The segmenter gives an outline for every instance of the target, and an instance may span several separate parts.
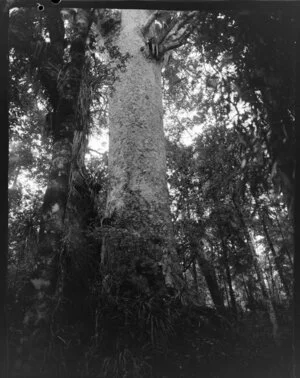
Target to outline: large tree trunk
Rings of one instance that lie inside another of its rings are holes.
[[[146,10],[122,10],[120,31],[114,42],[122,54],[128,54],[125,71],[119,73],[110,102],[109,119],[109,157],[108,161],[109,177],[109,187],[106,210],[106,217],[112,219],[115,225],[129,231],[130,237],[137,240],[147,240],[148,245],[152,245],[152,257],[157,263],[161,261],[166,284],[173,286],[174,277],[170,273],[175,264],[171,260],[170,253],[173,249],[173,237],[166,176],[166,155],[163,119],[161,72],[162,62],[150,57],[141,31],[152,11]]]
[[[64,229],[64,219],[69,187],[69,178],[70,164],[72,153],[72,138],[65,137],[54,142],[53,149],[49,180],[43,203],[41,225],[39,235],[39,248],[38,253],[41,260],[41,264],[39,268],[41,278],[43,278],[47,281],[52,282],[52,276],[54,272],[50,268],[51,265],[55,270],[55,264],[53,267],[53,262],[59,253]],[[55,285],[51,288],[55,290]],[[59,126],[64,127],[63,123]]]
[[[49,49],[54,53],[50,56],[55,57],[52,63],[59,69],[64,71],[63,77],[50,76],[42,61],[37,67],[41,82],[49,94],[49,100],[52,106],[52,112],[48,114],[49,131],[53,139],[52,156],[48,183],[41,211],[37,265],[34,275],[36,278],[31,280],[36,290],[33,307],[25,314],[26,324],[37,324],[38,319],[49,325],[50,319],[54,319],[55,311],[51,312],[53,307],[58,309],[64,288],[66,264],[65,255],[71,251],[74,243],[78,243],[81,231],[79,229],[81,225],[78,221],[78,213],[74,214],[75,200],[70,191],[74,185],[75,171],[79,169],[77,164],[78,154],[74,152],[74,139],[77,145],[78,134],[86,133],[87,129],[82,121],[83,111],[79,97],[82,84],[82,73],[85,62],[85,46],[90,24],[88,11],[78,11],[78,33],[72,40],[70,50],[71,63],[64,62],[64,30],[61,15],[58,9],[50,9],[47,20],[51,42]],[[81,143],[85,144],[85,138],[79,138]],[[73,243],[67,243],[66,234]],[[68,226],[76,224],[76,229]],[[32,65],[38,64],[33,60]],[[70,233],[65,232],[70,228]],[[77,146],[76,151],[81,148]]]

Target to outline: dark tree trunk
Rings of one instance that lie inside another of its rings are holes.
[[[273,264],[268,253],[267,254],[267,259],[269,267],[269,286],[272,297],[273,298],[275,299],[278,304],[280,301],[279,293],[278,290],[277,285],[274,279],[274,273]]]
[[[195,261],[193,261],[192,266],[193,283],[193,285],[195,292],[198,298],[199,295],[199,292],[198,281],[196,265]]]
[[[226,300],[228,308],[230,308],[231,307],[230,298],[228,290],[228,283],[225,275],[223,273],[222,276],[222,280],[225,294],[226,298]]]
[[[278,323],[277,318],[273,304],[272,299],[271,301],[270,295],[265,285],[263,273],[259,264],[256,253],[255,249],[254,238],[251,230],[249,230],[245,221],[242,213],[236,201],[233,198],[233,203],[239,217],[240,221],[245,237],[248,242],[249,253],[252,257],[253,265],[257,275],[262,294],[267,306],[267,310],[272,328],[273,336],[275,343],[279,344],[278,331]]]
[[[229,263],[228,256],[227,246],[225,241],[224,240],[222,235],[221,234],[221,229],[220,231],[221,243],[222,247],[222,251],[225,263],[225,268],[228,286],[229,288],[229,292],[231,304],[231,307],[234,317],[235,315],[236,319],[238,314],[236,301],[234,291],[233,289],[231,276]]]
[[[284,288],[284,290],[287,296],[287,298],[291,299],[291,293],[290,288],[283,272],[282,266],[279,263],[278,257],[273,244],[266,225],[265,220],[263,215],[262,214],[261,219],[263,228],[269,247],[274,259],[275,265],[282,283]]]
[[[64,61],[64,28],[61,14],[57,8],[48,8],[47,13],[47,25],[51,41],[48,50],[52,65],[65,74],[60,76],[52,75],[42,58],[39,62],[33,60],[31,64],[37,68],[40,80],[48,94],[52,110],[47,117],[50,133],[53,139],[52,156],[48,183],[41,211],[38,252],[38,266],[34,273],[34,280],[30,280],[35,287],[36,295],[33,299],[33,308],[25,315],[27,325],[36,324],[36,317],[42,319],[47,326],[54,321],[57,309],[61,310],[60,302],[64,289],[66,272],[69,268],[66,257],[72,255],[72,243],[68,243],[68,238],[77,244],[81,231],[82,223],[78,222],[80,210],[76,213],[72,212],[77,204],[71,191],[75,186],[74,178],[78,169],[78,156],[82,149],[81,142],[84,146],[87,129],[84,119],[86,115],[80,100],[80,94],[83,79],[82,75],[85,63],[86,40],[90,26],[89,13],[83,10],[78,10],[77,16],[77,33],[72,39],[70,47],[70,63]],[[68,233],[70,224],[74,226],[76,222],[77,229],[71,228],[71,234]],[[78,141],[78,134],[83,135]]]
[[[268,58],[263,54],[259,44],[253,44],[253,48],[249,52],[251,55],[251,60],[255,61],[257,69],[256,72],[264,72],[263,79],[259,74],[254,88],[260,91],[270,126],[269,149],[270,156],[273,164],[277,163],[277,171],[276,178],[279,182],[288,208],[289,220],[294,221],[295,178],[296,156],[296,135],[295,112],[295,92],[296,60],[297,21],[297,17],[292,23],[293,14],[284,13],[270,23],[270,16],[262,14],[257,17],[249,17],[241,19],[242,23],[240,25],[242,31],[246,27],[252,29],[266,45],[278,44],[277,48],[268,49],[271,54]],[[277,57],[278,51],[285,57],[284,59]],[[285,29],[285,34],[280,31]]]
[[[224,303],[222,295],[218,284],[217,279],[214,268],[210,262],[203,256],[202,257],[200,253],[198,250],[197,260],[198,258],[198,263],[205,278],[207,286],[211,295],[211,297],[215,306],[218,310],[222,312],[224,309]]]
[[[247,285],[245,279],[243,272],[242,275],[242,279],[245,292],[247,300],[247,304],[251,302],[252,299],[253,301],[253,297],[252,294]],[[246,306],[247,308],[247,305]]]
[[[289,260],[291,269],[293,268],[293,262],[292,255],[290,250],[287,246],[286,244],[287,242],[287,238],[283,231],[281,223],[278,217],[277,211],[276,213],[275,211],[275,216],[278,229],[282,238],[283,243],[284,245],[284,249]],[[269,193],[267,193],[269,201],[271,201],[271,199]],[[267,220],[270,225],[270,220],[268,216],[267,219]],[[293,241],[294,243],[294,240]]]
[[[259,215],[261,220],[265,236],[271,252],[274,259],[274,262],[281,281],[283,285],[284,290],[287,296],[287,298],[291,299],[291,291],[286,278],[284,274],[283,269],[279,262],[278,257],[276,252],[270,235],[268,229],[266,222],[266,219],[267,215],[263,208],[262,210],[258,200],[254,194],[253,197],[258,208]]]
[[[220,312],[224,312],[224,302],[223,297],[218,284],[216,273],[214,267],[211,263],[206,257],[203,247],[197,238],[191,235],[191,247],[196,258],[199,266],[203,275],[205,279],[206,284],[211,296],[213,302],[215,306]]]

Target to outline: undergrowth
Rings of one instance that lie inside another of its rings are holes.
[[[27,336],[22,319],[29,305],[29,294],[25,295],[20,282],[20,290],[11,290],[10,305],[8,309],[10,322],[9,337],[9,377],[14,378],[61,378],[138,378],[199,377],[212,378],[241,377],[289,377],[291,373],[291,320],[287,316],[286,309],[282,311],[282,318],[287,320],[280,325],[281,347],[276,347],[271,337],[271,329],[266,317],[253,313],[241,313],[238,320],[232,319],[230,312],[220,315],[215,309],[197,305],[192,302],[183,301],[180,295],[169,290],[164,284],[164,278],[160,267],[152,257],[151,252],[139,244],[124,245],[124,237],[123,244],[110,244],[105,247],[110,249],[103,262],[94,252],[96,248],[101,249],[101,244],[90,245],[86,251],[86,262],[80,266],[67,259],[68,266],[64,291],[59,298],[60,302],[52,303],[56,310],[45,340],[39,339],[40,325],[36,324],[35,335]],[[252,369],[256,374],[251,375]]]

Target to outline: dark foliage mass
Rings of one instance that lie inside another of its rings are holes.
[[[105,35],[117,33],[120,22],[120,10],[93,11],[46,9],[41,13],[33,9],[14,8],[10,14],[9,41],[10,45],[9,92],[10,105],[8,307],[8,376],[13,377],[200,377],[292,377],[293,222],[294,214],[295,148],[295,53],[297,17],[291,10],[263,11],[192,12],[191,16],[182,12],[169,12],[163,27],[168,31],[178,23],[190,22],[188,31],[172,53],[163,69],[163,83],[168,179],[175,245],[184,284],[179,289],[166,287],[162,271],[153,259],[160,247],[159,242],[151,243],[128,231],[125,226],[105,217],[105,206],[108,186],[107,153],[100,153],[88,145],[89,137],[103,135],[107,128],[108,94],[114,82],[116,69],[123,69],[127,59],[113,45],[113,38],[106,39],[106,44],[98,46],[96,22]]]

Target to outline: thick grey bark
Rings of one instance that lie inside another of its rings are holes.
[[[113,95],[110,102],[110,112],[109,121],[110,129],[109,152],[109,168],[110,188],[107,203],[107,213],[111,216],[114,212],[127,217],[128,212],[132,213],[134,202],[143,213],[138,216],[138,211],[134,211],[129,217],[136,230],[143,229],[144,217],[148,215],[147,224],[153,216],[152,225],[167,226],[170,222],[170,217],[168,203],[168,195],[166,181],[166,161],[165,144],[163,128],[163,116],[161,82],[161,64],[153,59],[147,59],[141,50],[144,45],[144,40],[138,31],[146,21],[149,15],[149,11],[130,11],[122,11],[122,21],[121,30],[116,42],[122,53],[130,55],[125,72],[119,74],[119,81],[116,82]]]
[[[163,126],[163,114],[161,80],[161,61],[151,58],[146,46],[142,31],[152,11],[146,10],[122,10],[120,30],[114,41],[122,54],[128,54],[128,58],[125,71],[119,73],[110,102],[109,121],[109,157],[108,161],[109,179],[109,187],[106,210],[106,217],[114,219],[114,224],[130,231],[133,237],[145,239],[163,248],[156,249],[158,255],[154,257],[157,261],[161,260],[165,275],[166,283],[172,285],[171,270],[171,260],[169,252],[173,250],[172,242],[172,228],[166,176],[166,159],[165,140]]]

